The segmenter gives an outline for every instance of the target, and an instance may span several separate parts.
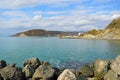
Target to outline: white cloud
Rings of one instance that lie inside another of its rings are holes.
[[[42,17],[42,15],[35,15],[33,18],[33,20],[37,21],[41,19]]]
[[[114,14],[112,17],[112,19],[116,19],[116,18],[120,17],[120,14]]]
[[[40,5],[47,4],[67,4],[67,2],[77,2],[77,0],[1,0],[0,3],[0,8],[17,8],[30,7]],[[84,0],[80,0],[82,1]],[[63,6],[64,5],[62,5],[62,6]]]
[[[72,10],[57,12],[52,11],[47,13],[47,12],[40,11],[32,12],[31,14],[26,12],[20,11],[10,12],[12,11],[8,12],[3,12],[3,14],[7,16],[11,16],[12,18],[9,18],[9,20],[3,19],[0,20],[0,24],[1,26],[0,28],[23,28],[30,29],[37,28],[51,30],[59,30],[74,31],[74,30],[78,31],[85,30],[89,30],[94,28],[97,29],[101,29],[105,28],[110,21],[111,21],[112,15],[114,15],[114,12],[109,13],[105,12],[104,14],[104,12],[100,12],[93,14],[86,14],[87,10],[85,11],[81,11],[77,9],[78,10]],[[45,14],[56,14],[55,16],[43,17],[42,15]],[[16,16],[20,16],[20,18],[14,18],[12,17],[15,17],[16,14]],[[64,13],[69,13],[69,15],[64,15]],[[12,15],[13,13],[14,15]],[[63,14],[60,14],[61,13]],[[25,16],[22,16],[23,15]]]
[[[19,11],[5,11],[4,13],[3,11],[1,15],[10,17],[14,18],[19,17],[25,17],[27,14],[25,12]]]
[[[58,30],[75,31],[87,30],[94,29],[101,29],[105,28],[112,19],[114,17],[118,16],[120,13],[119,11],[108,11],[98,10],[94,10],[95,8],[94,6],[90,6],[78,5],[74,10],[68,9],[70,10],[58,11],[52,11],[54,10],[48,11],[29,11],[25,11],[25,12],[19,9],[12,10],[8,11],[4,11],[0,13],[2,15],[8,18],[4,18],[4,17],[0,19],[0,28],[21,28],[30,29],[37,28],[51,30]],[[55,6],[55,4],[64,4],[67,5],[69,1],[70,2],[74,2],[77,3],[77,1],[79,2],[78,4],[83,1],[88,1],[86,0],[79,0],[81,1],[75,0],[14,0],[14,3],[13,0],[1,0],[0,3],[0,8],[16,8],[29,7],[38,5],[49,4],[53,4],[51,5]],[[101,2],[104,0],[100,1],[100,0],[97,2]],[[98,0],[93,0],[96,1]],[[10,3],[11,1],[11,5]],[[60,5],[62,6],[64,5]],[[101,8],[100,6],[99,8]]]

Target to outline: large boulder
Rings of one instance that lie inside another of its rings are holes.
[[[103,76],[107,73],[108,69],[108,63],[109,62],[105,61],[99,59],[97,60],[93,63],[94,71],[94,76],[99,79],[103,78]]]
[[[110,69],[107,73],[106,75],[105,73],[104,80],[120,80],[116,78],[118,77],[116,73],[111,70]]]
[[[60,75],[57,80],[77,80],[76,75],[69,69],[65,69]]]
[[[80,75],[84,75],[89,77],[93,76],[93,67],[92,69],[89,65],[85,65],[81,68],[79,68],[78,67],[77,72],[78,77]]]
[[[1,77],[5,80],[24,80],[24,73],[23,73],[21,68],[17,67],[9,66],[9,65],[1,69],[0,70]]]
[[[38,68],[41,64],[40,60],[37,58],[32,58],[28,60],[27,59],[24,63],[24,66],[29,65],[33,67],[34,69]]]
[[[29,65],[35,69],[39,67],[41,64],[40,60],[37,58],[32,58],[30,59],[25,61],[24,63],[24,67],[27,65]]]
[[[0,63],[0,69],[6,66],[7,65],[6,62],[7,61],[1,60]]]
[[[111,66],[111,70],[112,70],[119,75],[120,75],[120,55],[118,56],[117,56],[115,60],[111,63],[110,68]]]
[[[33,66],[27,65],[23,68],[22,72],[23,70],[24,73],[26,78],[32,78],[32,74],[33,75],[35,71],[36,70],[31,67]]]
[[[55,72],[55,71],[51,66],[50,64],[46,62],[46,63],[43,64],[36,69],[34,74],[33,75],[32,80],[55,80],[53,79]]]

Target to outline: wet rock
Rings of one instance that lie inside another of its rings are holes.
[[[36,70],[29,65],[26,65],[23,69],[23,71],[25,75],[26,78],[32,78],[32,74],[33,75],[35,71]]]
[[[86,65],[81,68],[78,68],[77,70],[77,74],[78,76],[82,74],[83,75],[89,76],[87,77],[93,76],[93,69],[88,65]]]
[[[81,76],[77,76],[77,80],[87,80],[88,77],[84,75],[79,75]]]
[[[57,80],[58,76],[64,71],[58,68],[54,67],[53,69],[55,70],[54,79]]]
[[[76,75],[69,69],[65,69],[60,75],[57,80],[77,80],[76,77]]]
[[[35,69],[41,65],[41,63],[38,58],[32,58],[28,60],[27,59],[24,63],[24,66],[29,65]]]
[[[7,66],[2,69],[0,69],[0,73],[3,79],[6,80],[24,80],[24,74],[22,73],[22,69],[18,67],[15,67]]]
[[[98,78],[99,79],[103,78],[103,76],[107,73],[108,69],[108,62],[104,61],[99,59],[100,60],[96,60],[93,64],[94,70],[94,76]]]
[[[112,62],[110,66],[113,71],[119,75],[120,75],[120,55],[118,56],[117,56],[115,60]]]
[[[0,73],[0,80],[4,80],[2,76],[1,75]]]
[[[53,69],[49,63],[44,63],[44,64],[40,66],[36,69],[34,74],[33,75],[32,80],[53,80],[54,74],[55,74],[55,70]]]
[[[16,63],[12,63],[14,64],[8,64],[7,67],[9,66],[10,67],[15,67],[16,65]]]
[[[7,65],[6,62],[7,61],[1,60],[0,63],[0,69],[6,66]]]
[[[115,73],[111,70],[110,69],[107,73],[106,75],[105,73],[104,80],[120,80],[116,78],[118,77],[116,73]]]

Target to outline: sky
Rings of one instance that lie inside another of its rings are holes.
[[[47,30],[66,31],[87,31],[93,29],[103,29],[115,18],[120,16],[120,10],[119,3],[120,5],[120,0],[0,0],[0,36],[8,36],[19,32],[28,30],[33,29],[43,29]]]

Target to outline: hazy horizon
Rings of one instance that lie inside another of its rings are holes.
[[[19,32],[28,30],[33,29],[43,29],[47,30],[66,31],[85,31],[93,29],[104,29],[110,22],[113,19],[120,16],[120,10],[119,6],[118,8],[120,1],[116,0],[1,0],[0,3],[0,36],[8,36]]]

